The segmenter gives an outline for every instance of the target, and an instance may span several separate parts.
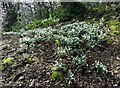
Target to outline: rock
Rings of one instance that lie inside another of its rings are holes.
[[[117,77],[120,78],[120,74],[118,74]]]
[[[99,77],[97,77],[97,80],[100,82],[102,82],[102,79]]]
[[[35,86],[38,87],[39,85],[39,83],[35,83]]]
[[[50,72],[47,72],[46,75],[50,75]]]
[[[29,87],[33,87],[35,83],[35,79],[33,79],[30,84]]]
[[[116,66],[120,66],[120,63],[117,63]]]
[[[115,58],[118,60],[120,60],[120,58],[118,57]]]
[[[51,81],[48,80],[44,82],[48,83]]]
[[[115,84],[112,86],[116,87],[119,85]]]
[[[93,85],[90,85],[90,88],[94,88]],[[88,88],[89,88],[89,87],[88,86]]]
[[[21,81],[19,80],[24,80],[24,76],[20,76],[18,80]]]
[[[19,73],[16,75],[15,76],[13,79],[14,82],[16,82],[16,81],[22,79],[19,77],[23,76],[23,72]],[[20,78],[21,79],[19,79],[19,78]]]
[[[116,70],[115,69],[114,74],[117,74],[119,72]]]
[[[8,84],[9,86],[13,86],[14,84],[13,80],[12,82],[11,80]]]
[[[118,69],[116,70],[120,70],[120,66],[116,68]]]
[[[4,84],[0,78],[0,86]]]
[[[11,43],[14,41],[10,40],[7,42]]]

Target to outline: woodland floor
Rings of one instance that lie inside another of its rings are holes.
[[[0,59],[3,60],[4,58],[11,57],[15,58],[17,60],[17,64],[7,68],[3,73],[2,71],[2,79],[4,86],[3,84],[2,88],[44,88],[67,88],[61,84],[63,83],[61,82],[60,86],[53,86],[54,82],[53,83],[50,79],[51,73],[52,72],[51,69],[53,67],[54,63],[57,58],[55,54],[55,50],[56,51],[52,46],[45,43],[42,44],[43,48],[36,48],[34,51],[30,50],[28,51],[26,55],[30,55],[35,56],[39,58],[39,64],[29,63],[25,62],[23,59],[23,53],[24,55],[26,54],[21,51],[20,52],[19,43],[19,37],[18,35],[8,34],[9,35],[5,34],[6,35],[2,35],[2,38],[0,42]],[[109,71],[107,75],[104,75],[98,74],[94,69],[90,68],[93,70],[88,69],[84,71],[81,71],[75,74],[75,78],[76,80],[71,88],[120,88],[120,36],[117,36],[118,41],[117,44],[109,45],[111,46],[106,46],[101,49],[102,48],[97,48],[93,50],[89,50],[86,52],[87,58],[88,66],[91,67],[91,64],[96,60],[102,62],[105,66],[106,64],[107,68]],[[72,69],[71,62],[72,61],[68,58],[67,58],[63,60],[68,66],[71,70]]]

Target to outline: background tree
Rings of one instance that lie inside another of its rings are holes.
[[[17,4],[10,2],[3,2],[2,6],[3,4],[3,8],[6,14],[3,24],[3,27],[7,30],[5,31],[9,30],[10,27],[14,25],[17,21],[18,12],[19,4]]]

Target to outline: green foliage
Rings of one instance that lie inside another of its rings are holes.
[[[55,41],[55,47],[56,47],[60,46],[60,42],[57,38]]]
[[[92,20],[96,21],[94,20],[98,21],[102,18],[104,17],[106,22],[107,21],[108,21],[114,18],[117,19],[119,19],[120,17],[119,12],[120,14],[119,8],[120,10],[120,3],[118,3],[112,2],[114,3],[106,2],[108,3],[104,2],[100,3],[102,2],[96,2],[94,3],[85,3],[83,4],[87,7],[88,11],[87,9],[87,14],[85,15],[87,15],[85,19],[86,20],[90,21],[90,20],[94,21]]]
[[[95,19],[93,20],[99,20],[107,14],[108,14],[108,10],[106,9],[107,5],[107,4],[103,2],[104,3],[95,2],[97,3],[86,3],[86,6],[90,9],[88,10],[89,14],[88,12],[87,17],[90,19],[88,20],[93,19],[91,20]]]
[[[97,46],[102,44],[105,40],[106,42],[106,34],[100,27],[101,25],[95,23],[93,24],[87,24],[84,22],[79,22],[77,23],[69,24],[61,27],[59,33],[59,34],[60,35],[56,36],[59,41],[60,39],[60,44],[62,47],[61,49],[60,47],[60,52],[66,56],[68,56],[65,54],[70,54],[76,56],[76,55],[81,53],[80,51],[81,47],[86,48],[86,47],[93,48]]]
[[[2,61],[2,70],[4,70],[8,67],[6,66],[9,66],[17,63],[14,61],[14,58],[8,57],[9,58],[4,58]]]
[[[63,62],[57,61],[56,62],[55,67],[60,71],[66,72],[67,70],[67,68],[66,64],[61,63]]]
[[[49,28],[45,28],[40,30],[40,29],[33,31],[35,33],[33,39],[34,43],[39,42],[37,43],[45,42],[43,41],[51,42],[51,41],[54,37],[53,31],[55,31],[51,29],[53,28],[49,27]]]
[[[60,62],[56,61],[56,63],[54,67],[53,66],[52,71],[51,80],[54,81],[59,81],[57,80],[61,81],[59,80],[65,81],[64,85],[65,84],[66,86],[66,81],[70,86],[75,80],[74,75],[70,70],[67,72],[67,68],[65,64],[64,64],[59,61]]]
[[[57,4],[54,4],[54,9],[53,7],[51,12],[50,13],[51,18],[52,17],[59,18],[61,22],[62,20],[64,22],[65,21],[69,21],[74,19],[83,20],[86,16],[87,10],[88,10],[83,3],[77,2],[65,2],[60,4],[62,5],[58,7]]]
[[[6,9],[5,10],[6,13],[5,20],[3,23],[3,25],[5,29],[5,31],[18,31],[22,28],[24,28],[26,30],[34,30],[36,28],[45,27],[49,27],[47,26],[53,25],[59,22],[60,21],[64,21],[62,22],[73,20],[73,19],[82,20],[82,21],[85,20],[89,19],[96,20],[100,20],[103,16],[105,19],[106,20],[111,20],[108,18],[115,18],[119,19],[119,13],[120,3],[113,3],[108,5],[108,3],[100,3],[98,2],[94,3],[90,3],[72,2],[73,3],[67,2],[61,3],[61,5],[57,3],[50,4],[50,7],[45,5],[46,4],[42,3],[39,2],[34,5],[36,5],[33,12],[31,9],[31,12],[25,14],[26,17],[24,17],[25,19],[21,18],[24,16],[22,16],[24,12],[22,13],[18,12],[20,11],[20,3],[14,3],[14,4],[10,2],[3,2],[6,4],[4,5]],[[27,20],[32,19],[29,22],[29,24],[27,24],[23,22]],[[24,5],[28,6],[28,4],[21,4],[21,6]],[[33,9],[34,6],[31,6],[29,7]],[[35,16],[30,16],[33,15]],[[31,14],[32,13],[34,14]]]
[[[81,22],[79,23],[75,23],[67,25],[63,27],[62,26],[62,30],[65,30],[67,34],[67,37],[71,37],[69,38],[74,37],[73,39],[74,41],[79,40],[79,41],[75,43],[81,43],[82,41],[83,39],[83,42],[87,43],[89,46],[95,45],[100,43],[98,42],[103,39],[103,41],[105,37],[105,33],[102,32],[104,31],[100,29],[100,25],[96,24],[97,23],[91,24],[86,24],[85,22]],[[81,42],[80,41],[81,39]]]
[[[52,72],[51,79],[52,81],[56,81],[57,79],[61,80],[60,79],[63,75],[64,74],[62,73],[67,71],[67,66],[61,62],[60,61],[56,61],[56,63],[54,67],[52,68]]]
[[[35,57],[33,57],[33,60],[35,64],[38,64],[39,62],[39,58]]]
[[[24,61],[28,63],[32,63],[33,62],[32,58],[25,58]]]
[[[19,41],[20,42],[20,46],[24,48],[26,51],[28,48],[29,45],[29,48],[32,47],[34,47],[35,44],[39,44],[43,42],[49,42],[50,44],[51,40],[55,39],[54,38],[54,32],[57,30],[53,30],[53,29],[49,27],[49,28],[40,29],[25,31],[26,32],[21,32],[20,36],[21,34],[21,37]]]
[[[96,70],[97,68],[97,72],[101,74],[106,74],[108,71],[106,67],[107,66],[105,66],[101,63],[99,61],[95,61],[95,65],[94,63]]]
[[[33,63],[38,64],[39,63],[39,59],[36,57],[29,57],[31,58],[26,58],[23,60],[27,63]]]
[[[59,19],[55,18],[57,19],[53,18],[47,18],[49,19],[37,20],[33,20],[31,23],[27,24],[22,24],[18,22],[17,22],[9,28],[9,31],[14,31],[12,32],[20,31],[22,29],[29,30],[33,30],[37,28],[41,28],[51,26],[57,24],[59,21]]]
[[[52,18],[50,17],[51,18],[40,20],[35,20],[29,24],[28,24],[23,28],[26,30],[34,30],[36,28],[47,27],[51,25],[57,24],[59,21],[59,19]]]
[[[32,42],[30,38],[28,37],[22,37],[24,38],[20,38],[20,42],[21,44],[30,45]]]
[[[60,47],[60,50],[58,50],[58,54],[60,57],[64,57],[67,56],[67,50],[69,50],[65,47],[66,48]]]
[[[17,22],[9,28],[9,31],[16,32],[20,31],[23,27],[24,29],[25,24],[22,24],[18,22]]]
[[[61,78],[62,77],[62,73],[56,71],[52,71],[51,80],[54,81],[55,81]]]
[[[116,20],[110,20],[109,22],[108,20],[108,25],[111,30],[110,31],[110,35],[114,36],[119,35],[120,35],[120,22]]]
[[[25,48],[26,50],[29,45],[29,47],[34,45],[35,44],[39,44],[43,42],[46,42],[51,43],[51,41],[55,41],[55,47],[59,47],[58,50],[58,54],[60,57],[64,57],[70,55],[76,56],[82,53],[82,49],[83,50],[86,48],[93,48],[97,46],[102,45],[103,42],[106,41],[106,33],[99,27],[101,27],[100,25],[95,23],[93,24],[87,24],[84,22],[76,22],[78,23],[69,24],[61,27],[57,30],[58,29],[53,29],[50,27],[42,29],[37,29],[24,32],[21,32],[21,36],[22,38],[20,39],[21,47]]]
[[[74,57],[73,60],[74,67],[77,69],[82,69],[85,65],[86,63],[85,56],[80,57],[76,56],[78,57]]]
[[[68,12],[69,8],[68,7],[64,8],[59,8],[61,7],[57,8],[56,8],[51,11],[50,16],[53,17],[58,18],[63,21],[63,20],[67,20],[69,18],[66,16],[70,16],[69,11]],[[66,19],[66,17],[67,17],[67,18]]]
[[[73,83],[75,80],[74,75],[69,69],[68,75],[66,79],[67,79],[69,85]]]
[[[2,60],[2,64],[4,65],[7,64],[11,64],[14,59],[15,58],[6,58]]]

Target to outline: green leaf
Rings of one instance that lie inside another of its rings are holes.
[[[53,71],[57,71],[59,69],[57,67],[53,67],[52,70]]]
[[[54,81],[60,78],[61,76],[62,78],[62,73],[55,71],[52,72],[51,80]]]
[[[2,60],[2,64],[4,65],[7,64],[11,64],[14,59],[15,58],[9,58],[11,57],[7,58],[6,58]]]

